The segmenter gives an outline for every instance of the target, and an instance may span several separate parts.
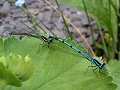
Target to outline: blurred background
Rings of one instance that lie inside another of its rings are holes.
[[[55,0],[26,0],[26,3],[28,7],[30,12],[37,18],[36,20],[40,23],[44,24],[47,29],[51,32],[52,32],[59,37],[63,38],[67,38],[71,35],[76,41],[78,43],[82,46],[86,48],[94,54],[98,56],[101,56],[105,58],[107,62],[111,59],[116,60],[120,60],[120,9],[119,0],[58,0],[59,5],[59,9],[58,6]],[[9,33],[12,32],[17,32],[36,33],[35,29],[34,31],[28,28],[27,26],[33,27],[32,26],[29,22],[26,15],[22,12],[20,8],[17,8],[14,4],[14,0],[0,0],[0,36],[3,37],[10,37]],[[66,28],[64,21],[62,17],[56,9],[58,9],[62,12],[64,16],[68,18],[71,24],[67,24],[68,27]],[[87,45],[86,43],[85,41],[87,41]],[[81,38],[84,37],[85,39]]]

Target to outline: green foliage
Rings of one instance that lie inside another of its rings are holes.
[[[113,78],[115,84],[116,83],[118,85],[117,90],[120,90],[120,69],[119,71],[120,67],[120,62],[119,62],[115,60],[116,61],[111,61],[109,64],[109,70],[110,74]]]
[[[11,85],[19,87],[22,85],[22,82],[28,80],[31,75],[33,72],[33,65],[29,56],[25,56],[24,58],[20,55],[16,55],[12,54],[8,55],[6,54],[5,56],[1,56],[0,59],[0,84],[1,82],[0,87],[2,84],[4,88],[5,85]]]
[[[110,75],[92,71],[92,68],[88,68],[88,66],[91,64],[87,60],[83,58],[79,55],[73,52],[73,51],[62,44],[58,42],[53,43],[50,47],[40,45],[41,42],[38,40],[31,38],[25,38],[22,40],[17,40],[12,38],[7,40],[6,40],[4,45],[5,49],[5,55],[8,56],[8,55],[12,58],[14,58],[10,60],[12,61],[9,60],[9,63],[11,71],[15,73],[18,72],[18,74],[22,75],[21,72],[23,72],[27,73],[28,78],[30,73],[31,75],[31,69],[29,68],[27,71],[23,69],[24,67],[20,67],[19,69],[19,65],[22,66],[24,65],[24,62],[17,62],[22,60],[21,57],[24,57],[24,61],[25,60],[29,61],[28,54],[31,58],[35,68],[32,76],[29,80],[25,81],[23,85],[20,87],[7,86],[3,89],[6,90],[62,90],[60,89],[67,90],[111,90],[115,90],[119,84],[118,83],[114,84],[113,81],[114,81],[112,77],[113,75],[110,76]],[[2,60],[1,63],[5,66],[6,66],[6,62],[5,64]],[[15,56],[11,54],[9,53],[16,53],[14,54],[19,56],[16,56]],[[24,80],[24,78],[22,79],[23,81],[26,80],[26,76]],[[17,57],[18,59],[17,61],[16,58],[14,62],[14,59]],[[30,66],[27,66],[26,65],[24,66],[28,67]],[[4,72],[4,69],[0,69],[3,70]],[[16,80],[15,83],[17,83]],[[11,79],[10,82],[12,81]]]
[[[10,70],[8,70],[1,62],[0,65],[0,87],[1,85],[5,86],[3,85],[8,85],[21,86],[21,83]]]
[[[31,58],[29,56],[25,56],[24,58],[20,55],[16,55],[18,56],[11,54],[9,57],[8,63],[8,67],[16,76],[20,81],[25,81],[29,79],[33,72],[33,65],[31,61]]]

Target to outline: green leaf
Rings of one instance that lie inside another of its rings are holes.
[[[11,71],[7,69],[6,68],[1,62],[0,65],[0,83],[2,83],[3,85],[7,85],[8,83],[8,85],[21,86],[21,83]],[[1,85],[2,84],[0,84],[0,85]]]
[[[5,42],[5,46],[6,50],[5,52],[7,52],[6,55],[9,55],[9,53],[14,53],[17,55],[25,56],[28,55],[32,58],[32,61],[35,66],[35,68],[34,72],[32,76],[29,80],[25,81],[23,85],[22,86],[18,88],[10,86],[6,87],[5,90],[95,90],[115,90],[117,86],[117,85],[112,82],[113,81],[112,77],[106,74],[102,74],[98,72],[94,73],[92,69],[93,68],[88,68],[89,64],[90,66],[90,62],[89,62],[73,51],[69,48],[58,42],[54,42],[49,48],[45,44],[41,45],[40,46],[40,41],[32,38],[25,38],[22,40],[9,39],[9,40]]]
[[[19,87],[21,86],[23,81],[25,81],[29,79],[33,72],[33,63],[31,62],[31,58],[28,56],[22,57],[21,55],[17,55],[12,54],[8,55],[5,57],[6,56],[1,56],[0,59],[0,84],[1,82],[3,86],[6,85],[11,85]]]
[[[114,79],[114,83],[116,83],[118,85],[117,90],[120,90],[120,69],[119,71],[120,67],[120,62],[119,62],[115,60],[113,62],[112,60],[109,64],[109,70],[110,74],[113,78]]]
[[[33,72],[33,67],[34,69],[33,64],[33,62],[32,64],[31,59],[28,55],[24,57],[20,56],[22,55],[16,55],[18,56],[11,54],[9,57],[8,63],[8,67],[15,75],[20,81],[25,81],[29,79]]]
[[[0,55],[3,54],[4,50],[4,47],[3,40],[4,39],[0,38]]]

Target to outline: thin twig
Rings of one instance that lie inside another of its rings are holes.
[[[99,30],[102,41],[104,48],[104,50],[108,59],[109,56],[109,54],[105,40],[103,36],[103,34],[101,30],[102,29]]]
[[[60,10],[60,6],[58,2],[58,0],[55,0],[56,3],[59,11],[62,18],[67,31],[71,39],[72,39],[72,36],[69,29],[68,23],[66,21],[62,10]]]
[[[86,0],[82,0],[82,1],[85,11],[88,21],[89,27],[91,32],[93,43],[94,45],[95,41],[94,34],[92,29],[93,29],[91,26],[91,22],[89,16],[87,8],[85,1]]]

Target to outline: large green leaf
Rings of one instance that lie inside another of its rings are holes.
[[[10,54],[8,53],[15,53],[15,54],[24,56],[29,55],[32,59],[35,68],[34,72],[32,76],[29,80],[25,81],[21,87],[8,86],[4,89],[7,90],[115,90],[117,86],[117,85],[112,82],[113,81],[112,77],[107,75],[108,74],[103,74],[96,72],[95,74],[92,70],[92,68],[88,68],[88,66],[91,64],[87,60],[83,58],[79,55],[75,53],[69,48],[58,42],[53,43],[50,47],[44,46],[46,44],[40,45],[41,42],[38,40],[31,38],[25,38],[22,40],[17,40],[12,38],[5,41],[5,51],[4,51],[6,56]]]

